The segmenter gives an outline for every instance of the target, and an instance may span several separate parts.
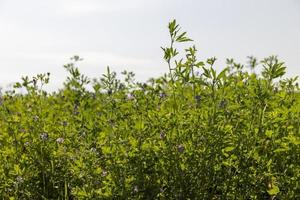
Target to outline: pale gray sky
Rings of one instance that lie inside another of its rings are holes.
[[[70,57],[76,54],[85,59],[79,66],[82,72],[91,77],[100,77],[108,64],[116,71],[127,69],[135,72],[139,80],[145,80],[151,77],[161,75],[168,70],[162,58],[163,54],[160,47],[169,43],[167,24],[174,17],[193,40],[199,51],[199,58],[204,59],[215,55],[219,60],[217,68],[221,69],[225,59],[233,57],[238,61],[244,62],[247,56],[252,55],[262,58],[274,54],[287,63],[289,76],[300,75],[300,0],[148,0],[8,0],[0,0],[0,85],[5,88],[11,82],[19,81],[21,76],[27,75],[31,76],[38,73],[51,72],[51,88],[60,87],[66,75],[62,65],[68,62]]]

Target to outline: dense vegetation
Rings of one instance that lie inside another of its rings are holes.
[[[0,110],[0,195],[2,199],[300,199],[300,101],[299,88],[295,78],[281,78],[285,73],[286,67],[274,55],[259,62],[251,56],[246,66],[236,63],[231,59],[227,59],[227,66],[218,74],[214,67],[215,57],[199,62],[196,57],[197,49],[193,46],[182,51],[180,55],[174,46],[191,41],[173,20],[169,25],[171,44],[163,50],[169,73],[160,78],[152,79],[145,83],[137,83],[132,72],[123,71],[124,79],[118,79],[115,72],[108,71],[101,78],[92,80],[80,73],[76,64],[81,60],[77,55],[73,57],[71,63],[64,66],[69,73],[62,89],[52,93],[43,90],[43,86],[49,82],[49,74],[40,74],[33,78],[23,77],[21,82],[15,84],[15,91],[8,91],[1,95]],[[26,93],[19,93],[17,88],[24,88]],[[92,90],[86,89],[88,85],[92,86]],[[183,59],[176,59],[182,54]],[[254,72],[261,71],[260,75]]]

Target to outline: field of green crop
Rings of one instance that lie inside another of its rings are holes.
[[[229,58],[223,71],[215,72],[215,57],[200,62],[196,56],[196,47],[179,50],[182,42],[188,44],[192,41],[181,31],[174,20],[168,26],[170,34],[170,46],[162,48],[169,73],[162,77],[150,79],[147,83],[135,82],[134,73],[124,71],[119,79],[108,67],[106,74],[97,79],[91,79],[80,73],[77,64],[81,59],[75,55],[65,67],[69,74],[60,90],[52,93],[46,92],[42,87],[49,82],[49,74],[40,74],[35,77],[23,77],[21,82],[15,84],[15,89],[1,94],[0,102],[0,199],[65,199],[230,199],[300,199],[300,96],[297,78],[284,78],[286,67],[277,57],[271,56],[260,61],[250,56],[249,63],[242,65]],[[27,92],[19,93],[19,87]],[[87,86],[92,86],[93,90],[87,90]]]

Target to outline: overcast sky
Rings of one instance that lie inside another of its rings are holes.
[[[168,70],[162,58],[163,54],[160,47],[169,44],[167,25],[170,20],[175,18],[193,40],[199,51],[198,55],[201,60],[215,55],[219,60],[217,68],[222,69],[225,58],[235,57],[237,61],[244,62],[247,56],[252,55],[261,58],[271,55],[278,55],[280,59],[286,62],[289,76],[300,75],[300,0],[159,0],[21,0],[0,0],[0,85],[5,88],[11,82],[19,81],[21,76],[47,72],[51,72],[51,89],[60,87],[66,76],[62,65],[68,62],[71,56],[78,55],[85,59],[79,66],[82,72],[91,77],[100,77],[108,65],[118,72],[125,69],[135,71],[138,80],[145,80],[151,77],[161,75]]]

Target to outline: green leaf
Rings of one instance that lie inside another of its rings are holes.
[[[230,152],[236,148],[234,146],[230,146],[228,147],[227,147],[223,149],[225,153],[226,152]]]
[[[220,72],[217,77],[217,80],[219,80],[225,77],[226,73],[228,70],[228,68],[226,68]]]
[[[23,174],[22,173],[22,171],[19,165],[15,164],[14,166],[14,170],[17,175]]]
[[[193,41],[193,40],[187,37],[185,37],[186,33],[187,32],[184,32],[180,34],[176,39],[177,42],[182,42]]]
[[[267,130],[265,133],[265,134],[268,138],[272,138],[273,132],[272,130]]]
[[[271,196],[277,195],[280,191],[279,187],[275,185],[273,185],[271,189],[267,190],[268,194]]]
[[[207,78],[212,78],[211,75],[210,70],[204,67],[203,68],[204,72],[203,75]]]

